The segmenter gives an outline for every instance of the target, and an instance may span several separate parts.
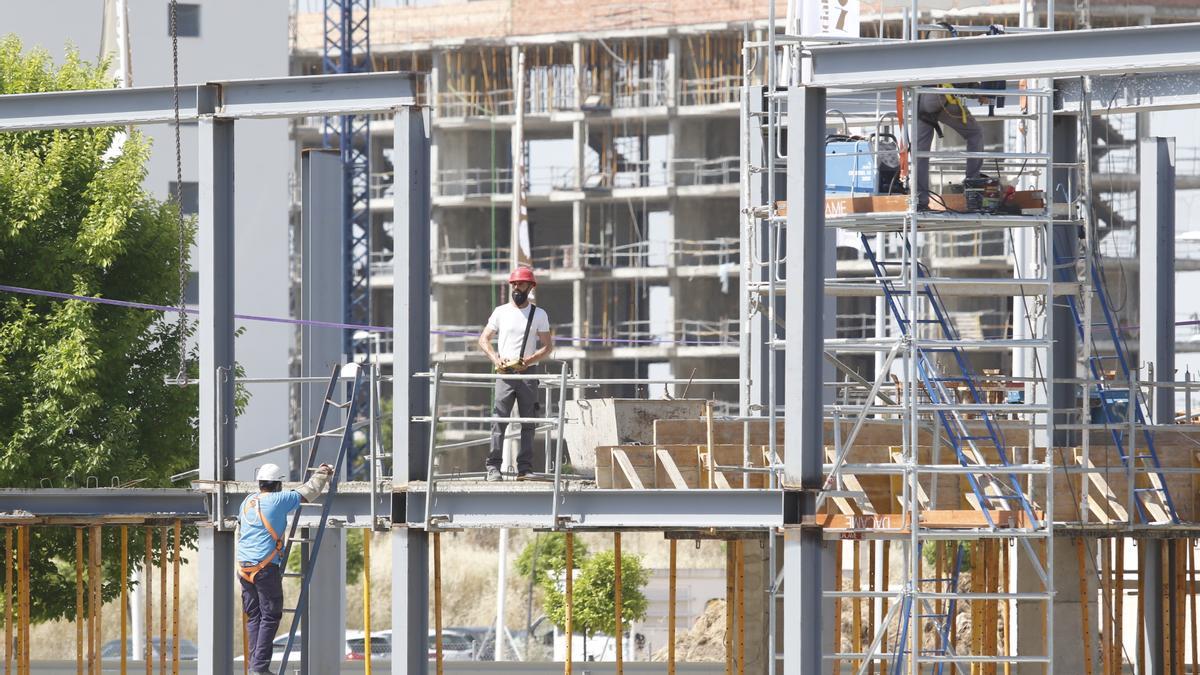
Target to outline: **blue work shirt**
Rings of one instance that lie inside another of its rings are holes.
[[[276,546],[275,541],[264,525],[251,501],[257,498],[263,517],[270,523],[271,527],[280,538],[286,537],[287,515],[299,506],[301,499],[300,493],[292,490],[273,493],[259,493],[246,498],[241,507],[239,515],[239,527],[240,531],[237,548],[237,559],[239,563],[258,563],[267,558]],[[273,564],[282,564],[280,558],[276,557]]]

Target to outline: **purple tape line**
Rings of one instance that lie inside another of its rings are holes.
[[[37,296],[63,300],[76,300],[88,303],[169,313],[178,312],[179,307],[84,296],[73,294],[41,290],[0,284],[0,291],[18,294]],[[384,333],[394,333],[394,328],[386,326],[379,326],[275,317],[245,314],[234,314],[235,318],[243,320],[282,324],[307,326],[338,329],[350,329]],[[554,338],[560,342],[568,342],[581,341],[591,343],[616,344],[677,344],[668,340],[660,339],[643,339],[579,338],[563,336]],[[431,334],[450,336],[463,336],[470,337],[478,334],[469,332],[432,330]],[[723,344],[718,341],[696,341],[682,344],[702,346]],[[198,315],[199,311],[193,308],[184,308],[187,314]]]

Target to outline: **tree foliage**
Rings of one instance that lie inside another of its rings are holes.
[[[518,573],[539,585],[544,584],[552,579],[561,579],[566,566],[566,535],[560,531],[537,535],[525,545],[515,562]],[[577,538],[574,545],[574,567],[578,569],[589,554],[586,544]]]
[[[615,593],[615,557],[612,551],[602,551],[586,558],[582,563],[580,571],[574,581],[573,628],[588,637],[601,633],[614,635],[616,602]],[[627,629],[629,622],[642,621],[646,615],[648,603],[642,590],[648,582],[648,574],[642,565],[640,555],[622,555],[622,617]],[[561,630],[566,630],[566,606],[565,591],[560,578],[544,582],[546,616]]]
[[[197,390],[163,384],[178,372],[179,331],[159,313],[0,292],[0,487],[81,487],[139,480],[138,487],[167,486],[172,474],[195,466],[198,442],[196,426]],[[179,226],[174,204],[155,201],[142,189],[150,143],[133,132],[115,157],[104,157],[119,129],[101,128],[0,134],[0,283],[71,294],[171,305],[177,302]],[[18,38],[0,38],[0,94],[110,88],[106,64],[88,64],[71,50],[59,66],[43,50],[24,51]],[[74,532],[69,528],[33,528],[32,549],[35,620],[45,620],[74,613]],[[116,528],[105,528],[106,599],[118,593]],[[131,559],[139,561],[143,546],[139,528],[131,528]],[[185,224],[185,245],[190,246],[193,231]]]

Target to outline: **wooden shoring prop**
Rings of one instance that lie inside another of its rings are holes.
[[[120,606],[119,610],[120,616],[119,642],[120,648],[120,675],[127,675],[128,659],[126,646],[128,637],[127,627],[128,619],[128,572],[128,526],[123,524],[120,528],[120,574],[119,578],[120,590]]]
[[[444,660],[442,626],[441,559],[441,553],[440,532],[436,531],[433,534],[434,584],[434,608],[435,630],[435,653],[436,675],[443,675]],[[497,645],[502,636],[497,635]]]
[[[1123,672],[1123,614],[1124,578],[1125,574],[1124,561],[1125,538],[1118,536],[1113,539],[1114,550],[1113,577],[1113,651],[1111,660],[1114,665],[1115,672],[1119,674]]]
[[[160,544],[159,569],[159,672],[163,674],[167,672],[166,648],[167,640],[167,564],[169,536],[167,527],[162,526],[159,535]]]
[[[88,660],[90,673],[100,674],[100,652],[102,582],[101,559],[101,527],[92,524],[89,528],[87,545],[89,560],[88,584],[89,594],[89,616],[88,623],[89,629]]]
[[[5,589],[4,594],[5,616],[5,675],[11,675],[13,660],[13,622],[14,616],[13,605],[13,527],[5,527],[5,545],[4,549],[5,565]]]
[[[172,579],[172,652],[171,660],[172,664],[172,675],[179,675],[180,657],[180,631],[179,620],[181,581],[180,577],[181,553],[181,521],[177,518],[173,524]]]
[[[1138,618],[1136,622],[1136,659],[1138,675],[1146,675],[1146,639],[1144,625],[1145,605],[1144,596],[1145,592],[1144,575],[1145,557],[1143,552],[1139,551],[1137,566],[1138,570],[1137,577],[1138,582],[1137,591],[1137,614]]]
[[[734,557],[734,542],[730,541],[726,544],[725,567],[725,580],[726,584],[725,595],[725,630],[724,635],[725,657],[725,675],[733,675],[734,669],[733,663],[734,659],[734,607],[736,603],[736,589],[734,577],[735,568]]]
[[[573,599],[574,535],[571,531],[565,534],[566,546],[565,575],[565,611],[566,653],[564,668],[564,675],[572,675],[573,653]],[[672,655],[674,644],[672,641]]]
[[[623,675],[623,638],[622,575],[621,532],[614,532],[614,570],[615,604],[615,633],[616,657],[615,668],[617,675]]]
[[[1187,543],[1188,551],[1188,595],[1190,599],[1191,613],[1191,629],[1192,661],[1195,672],[1200,672],[1200,613],[1198,613],[1197,592],[1196,544],[1197,540],[1188,539]]]
[[[668,640],[667,669],[668,675],[676,675],[676,624],[677,564],[677,540],[671,539],[669,543],[668,611]],[[568,560],[570,560],[571,544],[568,538]],[[570,568],[568,564],[568,577],[570,574]],[[568,652],[568,664],[571,659]]]
[[[1114,619],[1112,612],[1111,565],[1111,557],[1108,539],[1097,539],[1097,545],[1100,561],[1100,615],[1101,619],[1098,623],[1100,634],[1101,671],[1105,675],[1112,675],[1113,669],[1112,658],[1112,626]]]
[[[1075,537],[1075,557],[1079,564],[1079,612],[1081,617],[1082,637],[1084,641],[1084,675],[1093,675],[1092,664],[1092,637],[1090,623],[1088,623],[1087,609],[1088,601],[1091,601],[1091,596],[1087,589],[1087,556],[1084,544],[1084,537]]]
[[[744,546],[744,540],[735,540],[736,576],[737,610],[737,675],[745,675],[745,657],[746,651],[745,646],[745,597],[746,593],[745,583]]]
[[[371,619],[371,541],[373,530],[367,528],[363,533],[363,595],[364,671],[364,675],[371,675],[372,669]],[[440,540],[435,538],[435,545],[439,544]],[[435,532],[435,537],[439,536],[439,533]]]
[[[31,674],[31,637],[30,633],[31,623],[31,576],[30,563],[31,533],[30,526],[26,525],[21,527],[22,539],[19,553],[20,557],[21,572],[19,576],[20,588],[21,622],[21,660],[23,667],[23,672],[27,675]]]
[[[76,638],[76,666],[78,675],[83,675],[84,671],[84,613],[85,609],[84,592],[84,576],[83,572],[84,560],[84,527],[75,527],[76,539],[76,559],[75,563],[76,579],[76,606],[75,610]]]
[[[841,619],[843,607],[843,599],[837,596],[834,600],[834,612],[835,628],[832,632],[834,637],[833,653],[840,653],[842,649],[842,623]],[[833,543],[834,557],[834,589],[838,591],[844,590],[842,569],[843,555],[843,542],[839,540]],[[832,670],[833,675],[841,675],[841,663],[840,659],[833,659]]]
[[[869,548],[868,571],[868,589],[873,595],[868,603],[867,634],[872,636],[876,635],[876,602],[874,595],[877,585],[877,572],[876,568],[878,543],[870,540],[867,544]],[[876,662],[873,657],[867,664],[866,675],[874,675]]]
[[[888,615],[889,598],[886,595],[890,585],[890,540],[884,540],[882,543],[882,566],[881,591],[885,594],[882,600],[880,612],[881,620]],[[880,648],[880,652],[885,655],[890,653],[888,646],[887,633],[885,629]],[[880,669],[881,675],[885,670],[884,664],[890,664],[890,661],[885,661],[881,663]]]
[[[143,582],[144,598],[144,651],[143,655],[146,675],[153,675],[153,652],[152,648],[153,610],[153,528],[148,526],[145,529],[145,554]]]
[[[852,601],[852,618],[851,622],[852,630],[851,643],[855,653],[862,653],[862,599],[856,595]],[[851,590],[857,594],[861,589],[861,552],[860,541],[852,541],[850,547],[852,554],[852,567]],[[862,660],[856,660],[853,667],[856,673],[862,666]]]
[[[1000,576],[1001,592],[1007,595],[1010,591],[1011,560],[1009,550],[1011,540],[1003,539],[999,541],[1000,555]],[[1003,634],[1003,652],[1005,656],[1012,656],[1012,624],[1011,620],[1012,614],[1011,600],[1005,599],[1001,606],[1002,612],[1001,623]],[[1009,662],[1005,662],[1002,667],[1005,675],[1011,675],[1013,665]]]

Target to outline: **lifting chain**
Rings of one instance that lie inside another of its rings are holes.
[[[172,45],[172,73],[175,157],[176,179],[174,196],[177,208],[178,246],[178,325],[177,329],[179,344],[179,370],[176,378],[180,386],[186,386],[188,382],[187,361],[187,322],[185,296],[188,273],[187,260],[188,256],[183,208],[183,193],[179,96],[178,53],[178,33],[177,24],[178,4],[177,0],[171,0],[169,9],[170,17],[170,34]]]

